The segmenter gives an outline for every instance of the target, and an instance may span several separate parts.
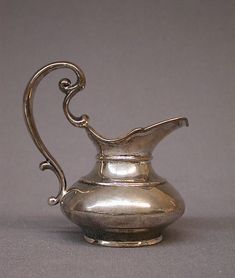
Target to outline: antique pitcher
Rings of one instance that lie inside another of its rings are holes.
[[[185,208],[184,203],[179,193],[166,180],[155,173],[151,165],[152,153],[156,145],[166,136],[178,128],[189,125],[186,118],[175,118],[157,123],[144,128],[136,128],[123,137],[115,139],[108,139],[99,134],[89,123],[88,115],[74,116],[69,109],[70,100],[85,87],[86,81],[85,76],[81,69],[75,64],[61,61],[49,64],[38,71],[29,82],[25,91],[23,104],[26,124],[34,142],[45,159],[40,165],[41,170],[51,169],[56,175],[60,185],[59,194],[55,197],[49,197],[49,205],[55,205],[59,203],[62,211],[70,220],[81,228],[86,241],[104,246],[121,247],[135,247],[156,244],[162,240],[162,232],[164,228],[173,222],[183,214]],[[69,68],[76,74],[76,83],[72,85],[70,79],[64,78],[59,83],[59,88],[65,95],[63,102],[64,113],[70,123],[76,127],[84,128],[97,149],[97,154],[95,166],[89,174],[81,178],[70,187],[67,187],[65,176],[59,164],[50,153],[42,141],[38,132],[33,115],[33,100],[35,91],[40,81],[50,72],[62,68]]]

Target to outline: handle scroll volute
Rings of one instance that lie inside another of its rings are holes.
[[[46,147],[41,138],[37,129],[34,118],[33,111],[33,100],[36,89],[40,81],[49,73],[57,69],[63,68],[67,68],[71,70],[75,73],[77,80],[73,85],[70,80],[66,78],[62,79],[59,83],[59,87],[62,92],[66,94],[63,103],[63,107],[64,113],[70,123],[77,127],[86,127],[88,124],[88,115],[83,115],[78,117],[72,114],[69,108],[69,104],[72,97],[81,90],[85,87],[86,81],[85,76],[81,69],[76,65],[72,63],[68,62],[56,62],[47,65],[36,72],[29,82],[25,90],[23,104],[25,121],[28,129],[35,144],[46,160],[40,163],[40,169],[44,170],[48,169],[53,171],[56,175],[59,181],[60,188],[57,196],[50,197],[48,201],[49,205],[54,205],[58,204],[61,199],[66,192],[66,186],[67,188],[66,179],[64,173],[62,169],[58,163]]]

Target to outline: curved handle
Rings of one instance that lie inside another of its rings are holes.
[[[67,68],[72,70],[75,74],[77,79],[73,85],[70,80],[66,78],[62,79],[59,83],[59,87],[62,92],[66,94],[63,103],[63,107],[64,113],[70,123],[77,127],[87,127],[89,117],[86,115],[82,115],[78,117],[72,114],[69,109],[69,104],[72,97],[81,90],[85,87],[86,81],[85,76],[81,69],[76,65],[72,63],[63,61],[49,64],[37,71],[31,79],[28,84],[25,90],[23,102],[24,114],[26,124],[28,129],[35,144],[46,160],[40,163],[40,169],[44,170],[48,169],[53,171],[56,175],[59,181],[60,187],[57,196],[50,197],[48,201],[49,205],[54,205],[58,204],[61,199],[66,192],[66,179],[62,169],[58,163],[55,159],[50,153],[44,144],[40,136],[36,126],[33,114],[33,100],[36,89],[40,81],[49,73],[57,69],[63,68]]]

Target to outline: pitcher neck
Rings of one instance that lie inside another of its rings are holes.
[[[166,181],[155,173],[152,167],[151,161],[152,157],[150,156],[140,156],[140,157],[129,155],[122,155],[102,156],[98,155],[96,163],[92,171],[86,176],[80,179],[80,182],[85,183],[96,185],[119,186],[124,186],[128,185],[137,186],[153,186],[164,182]]]
[[[101,161],[112,162],[112,161],[127,162],[147,162],[149,161],[149,163],[152,159],[153,158],[151,154],[145,155],[141,154],[137,155],[131,155],[127,154],[117,155],[110,155],[99,153],[98,153],[96,157],[97,161]]]

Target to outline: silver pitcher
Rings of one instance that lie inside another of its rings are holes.
[[[25,91],[23,104],[26,124],[35,144],[46,160],[39,165],[41,170],[51,169],[56,175],[60,185],[59,193],[54,197],[49,197],[49,205],[55,205],[59,203],[62,211],[70,220],[81,228],[86,241],[104,246],[121,247],[135,247],[156,244],[162,240],[162,232],[164,228],[173,222],[184,213],[185,205],[180,195],[166,180],[155,173],[151,163],[153,150],[162,139],[173,131],[183,126],[188,126],[188,119],[183,117],[175,118],[157,123],[144,128],[136,128],[123,137],[115,139],[108,139],[99,134],[89,123],[88,115],[74,116],[69,109],[70,100],[85,87],[86,82],[84,72],[76,65],[69,62],[54,62],[40,69],[30,80]],[[33,99],[35,91],[40,81],[50,72],[62,68],[71,69],[75,74],[77,79],[74,85],[66,77],[59,82],[59,88],[65,95],[63,103],[64,114],[72,125],[85,129],[88,136],[95,145],[97,150],[97,154],[95,166],[89,174],[81,178],[70,187],[67,187],[65,176],[60,166],[45,146],[38,132],[33,115]]]

